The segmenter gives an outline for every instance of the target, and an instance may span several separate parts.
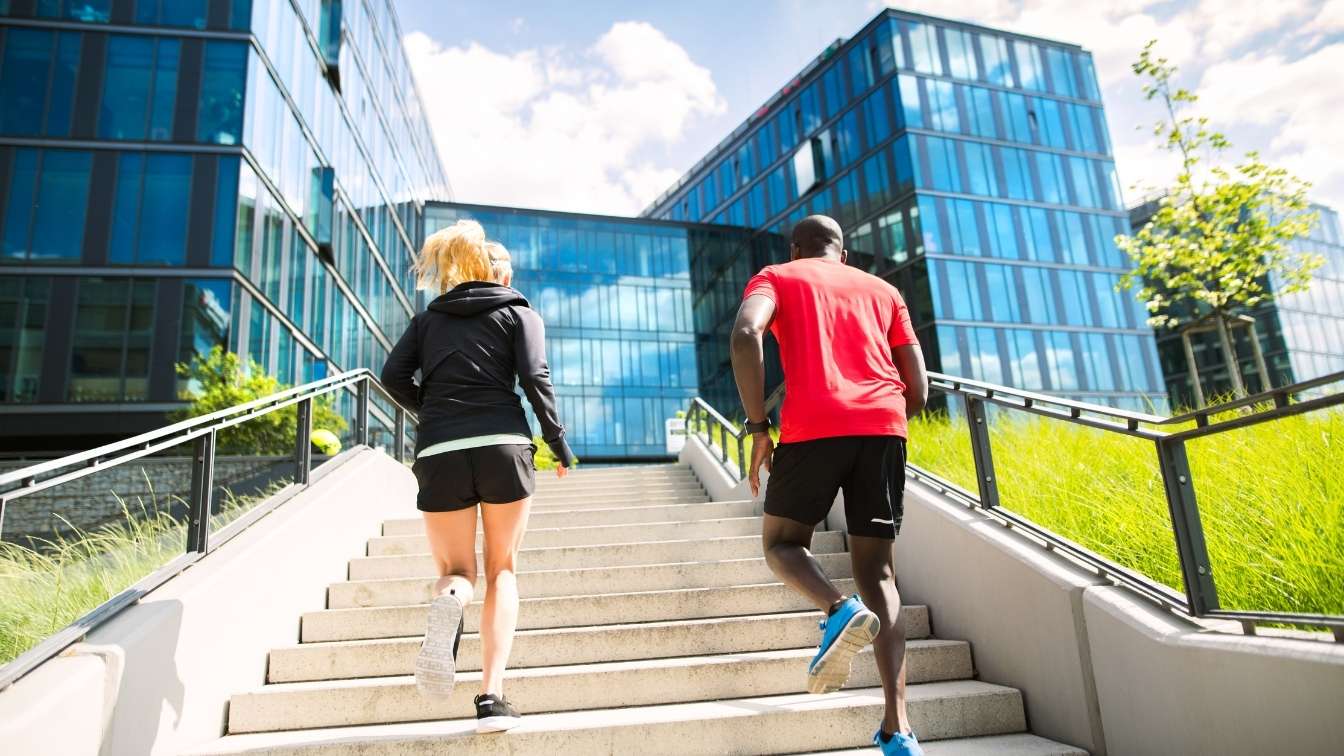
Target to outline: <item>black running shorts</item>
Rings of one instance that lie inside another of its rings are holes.
[[[464,449],[435,454],[417,459],[412,468],[419,486],[417,505],[419,510],[429,512],[446,512],[469,508],[479,503],[509,503],[532,496],[535,487],[534,444],[503,444]]]
[[[838,491],[843,491],[847,530],[852,535],[892,539],[899,531],[903,514],[903,495],[905,480],[906,440],[898,436],[843,436],[778,445],[774,452],[764,508],[766,513],[815,526],[829,513]]]

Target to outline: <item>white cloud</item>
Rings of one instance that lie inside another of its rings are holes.
[[[692,121],[721,113],[726,107],[708,70],[692,61],[684,49],[647,22],[618,22],[587,50],[535,49],[502,54],[472,42],[463,47],[443,47],[419,31],[406,36],[405,44],[437,143],[460,199],[467,201],[633,215],[676,179],[680,171],[650,159],[681,138]]]

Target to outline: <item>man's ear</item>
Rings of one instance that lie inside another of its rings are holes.
[[[840,255],[840,261],[843,263],[847,263],[849,254],[849,250],[842,248]]]
[[[797,261],[800,257],[800,247],[796,244],[792,243],[789,245],[790,257],[790,261]]]

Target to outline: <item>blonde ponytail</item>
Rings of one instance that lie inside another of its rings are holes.
[[[484,229],[478,222],[466,219],[457,221],[454,225],[435,232],[426,239],[415,265],[417,289],[435,291],[441,294],[467,281],[493,281],[491,258],[486,249],[486,241]]]

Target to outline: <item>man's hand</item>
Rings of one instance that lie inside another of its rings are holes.
[[[749,473],[749,483],[753,498],[758,496],[760,487],[760,469],[763,465],[768,472],[772,470],[772,456],[774,448],[774,441],[767,432],[752,435],[753,443]]]

